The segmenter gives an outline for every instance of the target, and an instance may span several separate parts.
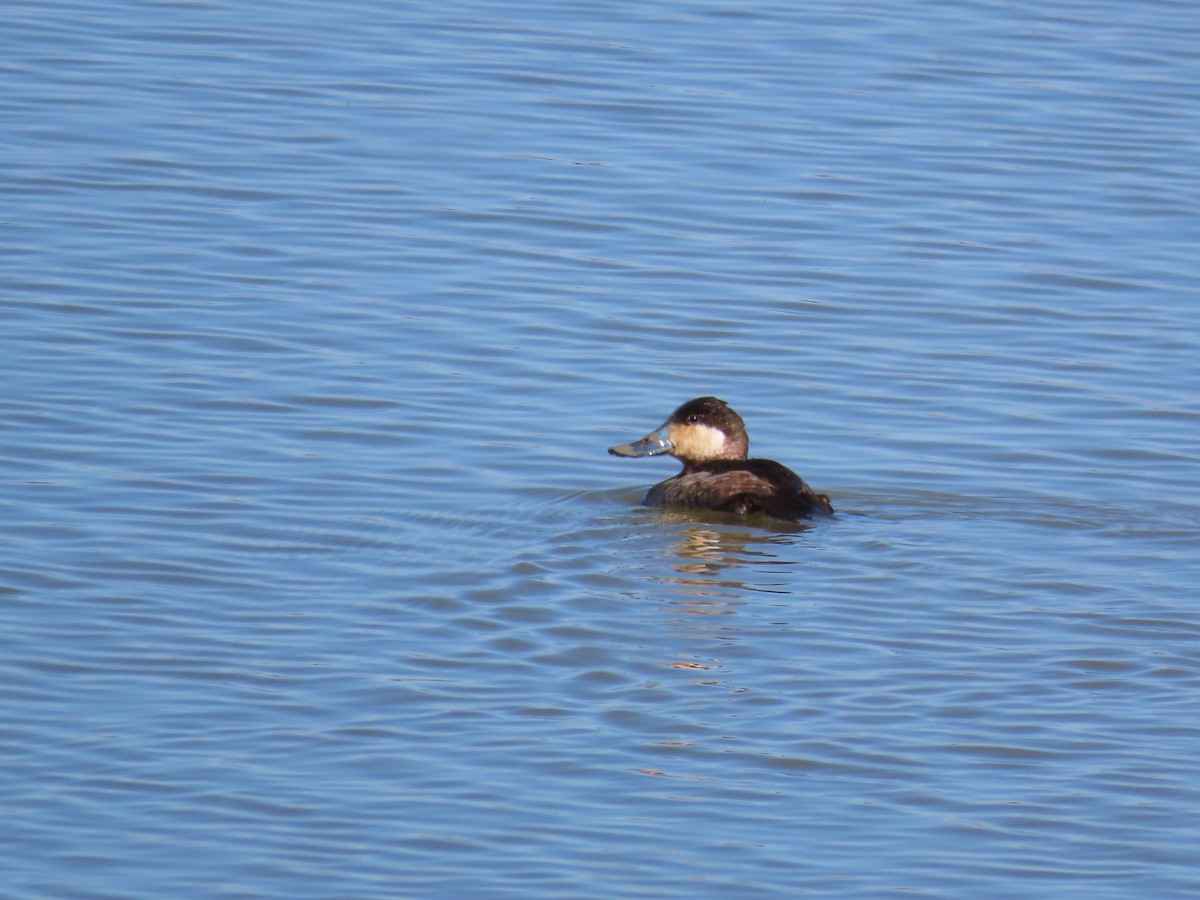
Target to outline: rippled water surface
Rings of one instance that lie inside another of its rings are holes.
[[[1200,303],[1200,13],[1193,2],[737,3],[350,3],[56,3],[19,5],[4,15],[0,375],[0,802],[0,895],[15,897],[754,897],[783,896],[1192,897],[1200,894]],[[798,526],[645,510],[638,500],[674,463],[609,458],[604,447],[645,434],[683,400],[708,393],[726,398],[748,421],[756,453],[790,464],[838,506],[835,518]]]

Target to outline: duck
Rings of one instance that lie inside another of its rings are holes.
[[[642,501],[645,506],[702,509],[744,515],[761,513],[771,518],[794,521],[835,512],[828,495],[815,492],[799,475],[775,460],[749,458],[749,439],[743,419],[724,400],[708,396],[690,400],[677,408],[663,424],[639,440],[610,447],[608,453],[620,457],[639,457],[671,454],[684,465],[681,472],[651,487]]]

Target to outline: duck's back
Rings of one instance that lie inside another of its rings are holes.
[[[766,459],[744,460],[718,460],[686,467],[683,472],[652,487],[645,498],[646,505],[700,508],[742,514],[761,512],[776,518],[795,519],[807,517],[815,512],[833,513],[828,497],[814,492],[799,476],[778,462]]]

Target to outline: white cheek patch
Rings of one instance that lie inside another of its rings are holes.
[[[683,425],[670,427],[670,439],[675,447],[674,456],[700,461],[723,457],[727,439],[721,430],[705,425]]]

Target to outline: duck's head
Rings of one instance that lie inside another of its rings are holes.
[[[748,438],[742,418],[723,401],[714,397],[703,397],[688,401],[675,410],[666,422],[640,440],[610,447],[609,454],[626,457],[652,456],[666,453],[675,456],[686,464],[696,464],[719,460],[742,460],[748,457]]]

